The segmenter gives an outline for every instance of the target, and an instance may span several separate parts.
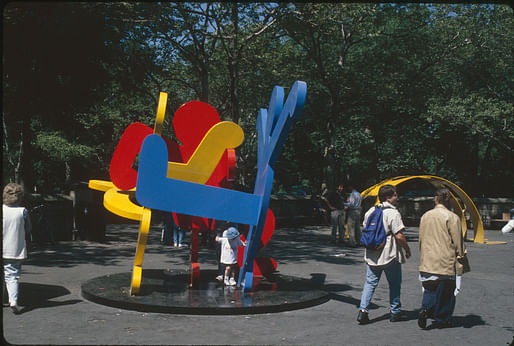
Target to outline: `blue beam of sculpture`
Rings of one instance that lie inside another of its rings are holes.
[[[192,215],[251,225],[247,238],[243,264],[239,276],[239,284],[243,283],[244,291],[252,289],[253,277],[253,266],[260,242],[268,208],[274,174],[274,166],[294,120],[301,115],[306,97],[307,86],[305,82],[297,81],[293,85],[284,104],[284,89],[278,86],[274,87],[270,100],[268,109],[260,109],[257,121],[258,141],[258,170],[253,194],[174,179],[167,178],[168,155],[165,141],[159,135],[150,135],[146,137],[141,147],[137,180],[136,195],[138,203],[147,208]]]

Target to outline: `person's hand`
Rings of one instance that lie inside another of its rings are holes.
[[[411,253],[409,248],[407,249],[406,250],[406,257],[407,259],[411,257]]]

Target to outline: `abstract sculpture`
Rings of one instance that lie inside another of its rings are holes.
[[[181,216],[189,215],[196,218],[197,223],[209,227],[208,219],[233,222],[250,226],[246,239],[247,243],[241,263],[241,269],[238,283],[246,290],[252,289],[253,275],[276,269],[276,262],[271,259],[259,259],[256,252],[270,239],[274,226],[274,216],[268,208],[274,172],[274,165],[293,122],[301,114],[306,96],[306,83],[298,81],[293,85],[285,102],[283,88],[276,86],[273,90],[268,109],[261,109],[257,120],[258,142],[258,171],[253,195],[229,189],[235,166],[235,148],[242,143],[244,136],[240,126],[231,122],[220,122],[216,111],[210,106],[202,102],[189,102],[177,110],[173,122],[178,139],[185,145],[180,145],[162,136],[162,125],[164,118],[167,94],[161,92],[154,129],[139,123],[131,124],[124,132],[113,155],[110,167],[111,182],[107,181],[90,180],[89,188],[105,191],[104,206],[113,213],[131,219],[141,221],[131,283],[131,294],[139,294],[142,275],[142,264],[150,223],[152,209],[175,213],[181,227]],[[192,258],[191,283],[193,287],[198,280],[199,266],[196,259],[198,250],[193,241],[191,250]],[[189,126],[190,131],[176,131],[192,120],[196,123],[193,127]],[[131,167],[139,153],[138,171]],[[254,266],[261,264],[261,270]],[[138,204],[133,203],[134,196]]]

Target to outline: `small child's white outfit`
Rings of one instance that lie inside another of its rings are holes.
[[[244,245],[240,238],[239,234],[234,227],[231,227],[223,233],[223,237],[220,237],[218,241],[221,242],[221,252],[220,263],[228,265],[235,264],[237,263],[238,247]],[[233,233],[234,230],[237,234],[233,239],[229,239]]]

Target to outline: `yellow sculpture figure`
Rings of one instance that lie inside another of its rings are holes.
[[[244,133],[238,125],[232,122],[225,121],[216,124],[208,131],[187,163],[168,162],[167,177],[202,184],[206,183],[218,164],[225,150],[238,147],[244,141]],[[111,181],[89,180],[89,188],[105,192],[103,203],[106,209],[117,215],[130,219],[140,221],[140,225],[134,263],[130,294],[139,295],[142,276],[142,264],[147,241],[151,218],[151,210],[137,205],[130,200],[130,196],[134,194],[135,188],[125,191],[119,190]],[[154,130],[155,134],[162,135],[162,131],[167,99],[167,94],[162,92],[160,94]]]
[[[234,148],[238,146],[243,142],[244,134],[241,128],[236,123],[225,121],[216,124],[209,130],[187,163],[169,162],[168,165],[167,177],[202,184],[206,183],[220,160],[225,150],[229,148]],[[143,207],[134,204],[129,198],[131,194],[128,191],[134,192],[136,188],[126,191],[120,191],[112,182],[97,180],[89,180],[89,187],[96,190],[105,191],[104,202],[105,208],[115,214],[133,220],[140,221],[143,213]]]
[[[244,137],[243,130],[235,123],[228,121],[224,121],[216,124],[209,130],[195,151],[190,158],[187,163],[169,162],[168,165],[167,177],[169,178],[188,181],[201,184],[205,184],[218,164],[223,154],[226,149],[235,148],[242,144]]]
[[[376,204],[378,201],[378,194],[379,188],[383,185],[389,184],[395,186],[413,179],[422,179],[427,181],[436,188],[443,186],[449,189],[453,197],[450,201],[451,205],[455,211],[458,211],[461,220],[463,236],[465,239],[467,231],[467,225],[463,209],[455,195],[463,201],[465,208],[469,211],[474,230],[474,237],[473,241],[477,243],[488,244],[505,244],[505,242],[495,242],[484,239],[484,230],[481,218],[475,205],[469,196],[457,185],[443,178],[429,175],[419,175],[415,176],[401,176],[385,180],[375,185],[370,187],[361,193],[362,198],[365,198],[369,196],[377,196]]]

